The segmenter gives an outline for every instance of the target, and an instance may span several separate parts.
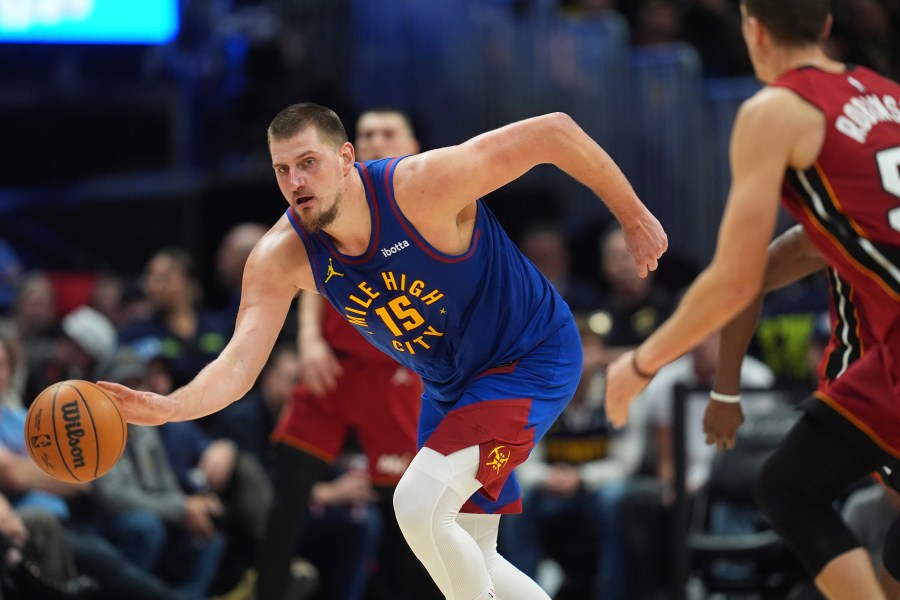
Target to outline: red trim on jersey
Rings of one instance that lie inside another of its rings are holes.
[[[399,158],[391,160],[384,174],[384,182],[389,198],[389,204],[398,221],[416,245],[433,259],[445,263],[454,263],[461,262],[471,257],[477,249],[478,242],[481,236],[481,230],[476,226],[473,233],[473,238],[468,251],[461,255],[451,257],[436,250],[414,229],[399,209],[396,200],[390,178],[391,170],[394,164]]]
[[[514,372],[517,367],[519,363],[519,360],[515,360],[510,363],[489,369],[476,374],[474,378],[476,379],[484,376],[498,374],[508,374]]]
[[[877,445],[883,450],[895,457],[900,457],[900,450],[894,448],[878,436],[870,427],[835,400],[820,390],[816,390],[812,395],[825,403],[865,434]]]
[[[862,238],[872,240],[871,236],[867,235],[860,225],[848,214],[844,210],[828,179],[818,163],[815,163],[814,167],[819,176],[821,181],[827,192],[828,196],[836,210],[846,219],[846,221]],[[861,273],[871,279],[889,295],[896,299],[900,300],[900,294],[898,294],[884,282],[882,278],[874,273],[869,269],[864,267],[855,259],[846,254]],[[843,245],[837,244],[833,237],[829,236],[832,241],[843,249]]]
[[[327,452],[316,446],[307,443],[295,437],[283,433],[277,428],[270,437],[271,443],[278,443],[290,446],[305,453],[309,454],[329,464],[333,464],[337,457]]]

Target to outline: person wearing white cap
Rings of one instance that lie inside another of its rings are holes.
[[[93,380],[97,374],[114,355],[118,346],[117,334],[114,326],[108,318],[94,308],[84,305],[68,313],[61,321],[61,332],[52,358],[29,373],[25,398],[27,402],[34,398],[46,387],[61,380],[72,379],[82,379]]]

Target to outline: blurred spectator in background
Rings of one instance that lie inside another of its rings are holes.
[[[45,536],[52,534],[58,523],[64,526],[65,540],[75,561],[78,572],[87,575],[100,583],[99,600],[190,600],[185,596],[170,589],[160,580],[131,562],[112,545],[100,536],[87,530],[84,518],[96,508],[89,484],[65,483],[54,479],[38,468],[27,454],[24,426],[26,415],[24,407],[0,406],[0,493],[7,498],[29,526],[29,533],[35,533],[39,528]],[[17,364],[13,350],[14,346],[7,337],[0,336],[0,394],[6,391],[6,387]],[[57,554],[57,560],[66,553],[64,548],[52,548],[53,540],[44,538],[41,552]],[[49,593],[53,590],[30,587],[35,593],[25,598],[54,598]],[[67,566],[58,566],[46,573],[47,577],[55,578],[68,571]],[[85,593],[90,585],[86,582],[78,583],[76,579],[74,584],[65,587],[84,588]],[[27,579],[44,579],[33,572],[23,576]],[[73,599],[79,597],[77,589]]]
[[[56,293],[52,283],[45,273],[38,271],[32,271],[25,275],[21,281],[16,298],[12,317],[17,335],[26,346],[37,351],[40,344],[53,345],[48,343],[56,332],[58,322]]]
[[[879,482],[866,486],[851,493],[844,502],[841,511],[841,515],[863,548],[867,550],[877,573],[882,570],[882,559],[887,530],[900,514],[900,492],[889,485]]]
[[[4,575],[0,581],[0,588],[10,597],[80,598],[78,587],[83,587],[84,597],[88,595],[92,582],[76,582],[77,572],[72,554],[59,519],[69,517],[66,503],[58,494],[77,494],[84,490],[84,486],[70,485],[55,481],[38,470],[26,456],[24,428],[25,410],[20,406],[1,405],[0,410],[0,560],[0,567]],[[0,396],[7,391],[17,365],[15,348],[9,336],[0,335]]]
[[[299,543],[291,549],[296,557],[291,567],[292,579],[287,591],[294,598],[305,589],[309,594],[314,586],[316,599],[363,599],[382,528],[381,518],[374,506],[378,500],[364,467],[365,455],[347,452],[338,459],[334,469],[311,488],[307,527]],[[297,353],[291,345],[281,345],[273,351],[254,389],[246,396],[215,415],[210,432],[212,438],[232,440],[242,451],[253,455],[270,470],[277,468],[269,441],[278,418],[298,383]]]
[[[88,304],[109,319],[118,330],[127,323],[128,317],[124,300],[126,285],[122,277],[109,271],[98,274],[89,298]]]
[[[268,469],[272,468],[273,457],[271,453],[270,437],[282,411],[288,404],[292,392],[298,383],[297,352],[291,345],[282,345],[274,349],[255,386],[245,397],[215,414],[210,429],[210,436],[214,439],[225,439],[233,441],[241,451],[254,456],[260,464]]]
[[[708,77],[722,77],[749,76],[753,74],[752,66],[742,40],[739,4],[738,0],[687,0],[682,6],[683,38],[697,49],[703,63],[703,76]]]
[[[602,334],[608,348],[605,357],[607,363],[615,359],[619,354],[643,341],[674,309],[673,299],[668,291],[654,283],[655,272],[650,272],[646,278],[639,277],[633,269],[633,261],[626,247],[624,234],[616,222],[600,239],[599,249],[601,270],[607,286],[597,305],[598,310],[591,315],[593,329]]]
[[[63,527],[59,520],[49,513],[39,510],[16,511],[5,496],[0,492],[0,596],[6,600],[78,600],[97,597],[100,590],[98,584],[91,578],[77,575],[77,567]]]
[[[158,441],[165,454],[165,470],[160,469],[160,476],[174,475],[181,496],[193,500],[206,497],[210,518],[217,538],[221,537],[225,545],[216,559],[206,590],[213,594],[231,590],[240,584],[251,586],[255,574],[248,572],[255,559],[255,552],[261,540],[272,494],[271,484],[263,467],[252,454],[241,451],[233,441],[223,438],[211,438],[196,421],[168,423],[153,429],[153,449]],[[106,380],[136,385],[141,389],[163,394],[173,392],[172,379],[167,374],[169,361],[159,356],[147,361],[129,348],[123,348],[118,354]],[[198,559],[205,567],[210,558]],[[177,496],[169,490],[171,497]]]
[[[767,364],[775,374],[779,386],[787,391],[798,401],[806,397],[817,386],[816,364],[810,361],[809,351],[814,343],[816,335],[821,335],[822,315],[828,315],[828,279],[821,273],[814,273],[806,278],[769,293],[765,296],[759,321],[750,352]]]
[[[233,324],[236,318],[240,302],[243,271],[247,258],[257,241],[264,235],[268,228],[260,223],[245,222],[236,224],[226,232],[219,244],[216,255],[215,266],[219,281],[227,292],[227,302],[223,314],[223,320]]]
[[[651,46],[674,43],[682,39],[682,17],[678,6],[674,0],[644,0],[639,4],[632,34],[632,42],[638,46]]]
[[[55,290],[50,280],[43,272],[33,271],[23,277],[18,288],[12,315],[9,319],[4,320],[2,329],[7,331],[14,343],[19,345],[20,360],[4,402],[20,402],[26,398],[30,401],[26,388],[29,372],[52,359],[55,352],[57,338],[59,334],[59,322]]]
[[[390,598],[391,589],[367,590],[372,576],[386,556],[378,551],[383,528],[381,512],[378,507],[379,499],[369,478],[366,455],[350,444],[350,448],[339,456],[329,473],[312,487],[309,502],[309,516],[304,533],[294,551],[297,557],[292,563],[292,580],[288,588],[288,598],[296,598],[290,594],[308,583],[303,578],[304,571],[296,569],[308,562],[316,569],[315,577],[319,590],[311,597],[320,600],[356,600]],[[397,597],[403,597],[404,589],[397,589]]]
[[[55,341],[54,354],[50,359],[33,365],[29,370],[24,400],[29,405],[36,396],[51,384],[68,379],[97,380],[101,370],[113,356],[117,347],[117,335],[112,322],[98,311],[88,306],[81,306],[68,314],[61,320],[61,333]]]
[[[557,224],[548,222],[534,222],[524,231],[519,242],[519,247],[525,255],[553,285],[569,306],[573,313],[585,313],[597,308],[600,296],[599,287],[572,274],[571,269],[571,258],[567,240],[561,228]]]
[[[0,317],[8,315],[12,310],[21,279],[24,273],[24,266],[13,248],[6,240],[0,238]]]
[[[900,12],[900,6],[895,0],[837,0],[831,3],[834,22],[826,47],[828,54],[836,59],[868,67],[895,80],[900,79]]]
[[[718,360],[719,334],[715,333],[686,355],[662,368],[643,392],[635,399],[630,408],[628,425],[623,431],[624,437],[636,436],[646,441],[645,456],[654,462],[652,476],[638,477],[630,481],[621,500],[620,519],[628,525],[624,533],[632,593],[629,598],[640,599],[651,598],[667,587],[669,542],[660,543],[660,539],[670,540],[674,495],[673,410],[676,386],[682,385],[688,388],[711,388]],[[708,479],[715,448],[706,444],[702,428],[702,417],[709,394],[702,393],[700,398],[693,398],[698,394],[689,394],[685,400],[686,492],[691,497]],[[771,388],[775,382],[774,374],[759,360],[746,356],[741,367],[741,387],[754,389]],[[743,403],[746,412],[767,410],[771,405],[761,400]],[[623,440],[623,444],[634,445]]]
[[[206,493],[186,494],[181,491],[156,428],[129,425],[126,450],[112,470],[94,483],[94,497],[97,509],[92,527],[121,551],[133,564],[160,577],[178,591],[193,598],[204,598],[214,579],[226,544],[224,538],[217,530],[215,520],[223,510],[218,499]]]
[[[205,308],[202,303],[202,289],[194,271],[194,261],[186,250],[178,248],[164,248],[155,253],[146,265],[144,282],[146,295],[153,305],[155,312],[149,317],[126,326],[120,333],[121,344],[133,346],[143,357],[160,356],[169,361],[174,388],[178,388],[192,379],[204,366],[218,355],[230,337],[232,325],[216,313]]]
[[[657,465],[657,474],[663,486],[665,496],[670,496],[674,478],[673,431],[673,404],[675,386],[681,384],[691,388],[711,388],[717,365],[720,335],[716,333],[705,340],[687,355],[673,363],[656,385],[652,385],[641,395],[641,401],[647,405],[641,409],[647,417],[647,422],[654,431]],[[704,403],[688,402],[685,408],[687,467],[686,486],[689,493],[695,492],[708,478],[715,447],[706,444],[702,428]],[[741,387],[753,389],[768,389],[774,386],[775,378],[770,368],[754,357],[746,357],[741,368]],[[745,411],[750,412],[764,408],[749,401]]]

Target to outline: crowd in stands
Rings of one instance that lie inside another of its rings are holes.
[[[163,248],[147,258],[137,294],[126,294],[127,282],[107,274],[86,286],[72,286],[52,273],[24,270],[10,282],[15,295],[3,312],[0,353],[0,540],[33,570],[8,560],[0,586],[11,597],[38,584],[66,598],[94,597],[121,598],[124,590],[138,598],[248,598],[255,579],[254,554],[266,535],[265,521],[274,490],[270,436],[299,382],[295,332],[288,327],[252,392],[225,410],[197,422],[173,423],[156,428],[130,425],[126,452],[111,473],[88,485],[63,484],[48,477],[27,459],[22,423],[29,402],[46,386],[66,378],[115,381],[164,394],[187,380],[220,350],[232,331],[234,303],[216,309],[206,304],[189,255],[179,248]],[[646,337],[674,308],[679,291],[636,277],[619,228],[607,229],[596,244],[597,278],[589,280],[571,273],[570,246],[558,224],[543,221],[524,231],[520,247],[562,292],[580,323],[585,357],[583,379],[571,404],[519,472],[525,493],[524,514],[505,518],[500,538],[501,551],[525,572],[542,578],[548,565],[556,565],[555,598],[665,598],[669,591],[673,494],[672,404],[677,383],[702,390],[713,378],[718,339],[714,336],[687,356],[663,369],[636,403],[628,426],[616,431],[606,421],[603,405],[604,370],[611,360]],[[351,439],[346,449],[348,461],[310,494],[309,525],[295,545],[291,598],[375,598],[367,587],[379,568],[378,543],[384,517],[373,508],[378,496],[363,494],[368,467],[351,462],[356,448]],[[822,339],[828,336],[827,315],[815,296],[821,283],[816,276],[768,301],[754,351],[745,364],[745,384],[750,388],[778,388],[795,403],[813,388]],[[686,418],[686,492],[689,498],[706,484],[715,452],[703,442],[696,402]],[[886,487],[863,485],[846,510],[877,545],[873,514],[892,514],[898,505]],[[246,232],[262,233],[265,227],[242,223],[224,237],[219,253],[222,287],[236,280],[250,246]],[[760,401],[744,410],[749,417],[769,407]]]

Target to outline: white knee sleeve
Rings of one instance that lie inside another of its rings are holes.
[[[394,494],[394,506],[399,526],[407,542],[448,600],[487,600],[493,598],[490,579],[485,560],[477,543],[456,521],[461,506],[481,485],[475,478],[480,458],[478,446],[474,446],[446,456],[424,447],[413,460],[398,485]]]
[[[471,535],[478,545],[484,557],[493,586],[498,600],[551,600],[546,592],[534,581],[518,569],[497,552],[497,539],[501,515],[465,514],[460,514],[457,520],[461,527]]]

